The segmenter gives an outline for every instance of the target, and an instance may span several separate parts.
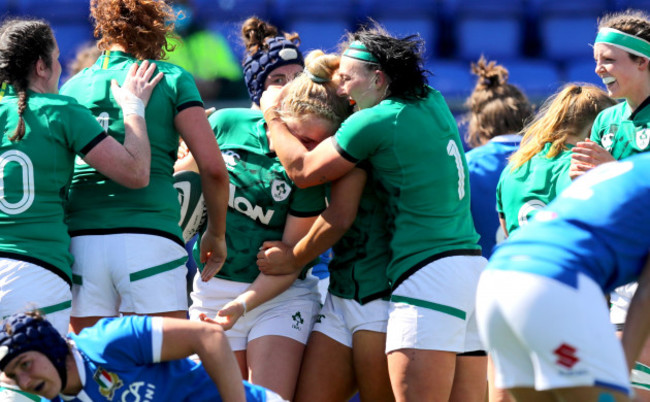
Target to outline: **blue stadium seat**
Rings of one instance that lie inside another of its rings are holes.
[[[578,13],[582,16],[586,14],[591,15],[600,15],[604,13],[612,7],[611,0],[529,0],[529,4],[528,7],[532,9],[537,13],[542,15],[555,14],[563,14],[568,15]]]
[[[83,45],[94,40],[90,24],[81,22],[82,23],[63,23],[51,24],[60,49],[60,58],[64,69],[69,62],[74,59],[79,48]]]
[[[88,0],[21,0],[14,2],[18,14],[46,19],[48,21],[53,24],[68,23],[68,22],[77,24],[86,21],[89,25],[90,8]]]
[[[325,2],[318,2],[298,0],[275,0],[272,9],[272,14],[274,18],[283,29],[289,32],[297,32],[301,39],[301,46],[302,50],[321,49],[328,51],[336,51],[336,47],[345,32],[353,29],[354,9],[352,2],[348,0],[329,0]]]
[[[347,31],[351,30],[351,26],[347,20],[339,19],[309,19],[305,18],[295,20],[290,22],[287,28],[290,32],[296,32],[300,35],[301,41],[300,47],[304,52],[315,49],[320,49],[326,52],[336,52],[338,44]]]
[[[435,57],[437,53],[438,34],[436,21],[427,16],[417,17],[413,16],[409,17],[394,17],[384,16],[376,20],[385,27],[389,33],[397,37],[402,37],[414,34],[419,34],[424,41],[424,53],[426,57]]]
[[[561,76],[556,64],[550,61],[542,60],[512,60],[504,65],[509,71],[509,82],[519,87],[534,101],[537,99],[544,99],[556,91],[561,86]]]
[[[458,103],[463,101],[471,92],[475,84],[473,77],[470,72],[470,64],[458,61],[433,61],[425,65],[426,69],[433,73],[433,77],[429,77],[429,82],[432,87],[437,90],[450,102]]]
[[[451,26],[455,34],[456,42],[456,56],[467,61],[475,61],[482,53],[491,59],[499,60],[519,57],[522,49],[524,32],[525,0],[509,0],[495,1],[473,0],[443,0],[441,6],[442,13],[451,21]]]
[[[567,82],[583,82],[592,83],[602,88],[604,88],[602,81],[595,72],[595,63],[593,59],[582,59],[578,60],[575,60],[567,64],[565,70],[565,78]]]
[[[597,22],[596,18],[591,16],[585,17],[578,17],[566,15],[543,18],[540,23],[541,36],[543,45],[543,56],[556,61],[565,61],[568,59],[585,59],[593,56],[593,51],[590,44],[593,44],[597,31]]]
[[[512,17],[493,17],[467,16],[460,19],[457,26],[457,56],[462,59],[469,61],[478,59],[480,55],[484,55],[490,59],[505,60],[519,57],[521,51],[522,41],[522,30],[520,18]]]

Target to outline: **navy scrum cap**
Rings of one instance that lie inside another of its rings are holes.
[[[297,64],[304,67],[304,60],[302,54],[296,44],[282,36],[277,36],[272,38],[266,39],[268,49],[262,49],[252,55],[248,55],[245,60],[243,66],[245,80],[249,95],[255,104],[259,105],[262,94],[264,90],[264,83],[269,73],[276,68],[292,64]]]
[[[52,362],[58,373],[61,379],[62,385],[62,389],[66,387],[67,377],[65,365],[66,359],[69,349],[66,341],[48,321],[41,317],[36,318],[23,313],[8,316],[1,324],[0,331],[0,371],[4,371],[9,362],[20,354],[30,351],[37,351],[42,353]]]

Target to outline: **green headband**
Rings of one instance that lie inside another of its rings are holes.
[[[617,47],[637,56],[650,59],[650,43],[647,41],[636,36],[628,34],[612,28],[602,28],[598,33],[595,43],[606,43]]]
[[[371,53],[361,41],[355,40],[349,46],[344,52],[343,55],[360,60],[373,63],[379,64],[379,60]]]

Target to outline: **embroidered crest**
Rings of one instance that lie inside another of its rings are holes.
[[[647,127],[643,129],[636,132],[636,144],[639,150],[645,150],[648,146],[650,143],[650,131]]]
[[[606,134],[601,138],[601,143],[604,149],[605,148],[609,153],[612,150],[614,141],[614,135],[616,135],[612,132],[610,132]]]
[[[271,192],[273,199],[278,202],[283,201],[288,198],[291,191],[291,187],[283,180],[274,180],[272,183]]]
[[[114,373],[109,372],[101,367],[98,367],[93,376],[93,378],[98,384],[100,393],[109,400],[112,400],[116,390],[120,388],[123,384],[122,380]]]

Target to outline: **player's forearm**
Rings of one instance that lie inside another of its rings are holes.
[[[225,237],[226,223],[226,215],[228,206],[229,188],[229,177],[226,169],[220,154],[218,154],[221,164],[218,164],[207,173],[203,169],[200,173],[204,198],[208,216],[208,228],[216,237]]]
[[[134,114],[124,117],[125,136],[123,145],[126,151],[124,160],[115,162],[120,164],[126,170],[130,171],[134,178],[134,181],[147,185],[149,180],[151,161],[151,151],[145,119],[137,115]]]
[[[216,385],[220,395],[224,401],[246,401],[245,393],[240,370],[238,364],[230,347],[227,338],[220,327],[209,325],[214,329],[209,336],[204,336],[198,344],[196,352],[200,359],[206,371]]]
[[[247,312],[272,299],[282,293],[290,287],[300,274],[300,270],[292,274],[282,275],[267,275],[260,273],[252,284],[241,294],[236,299],[245,303]]]

